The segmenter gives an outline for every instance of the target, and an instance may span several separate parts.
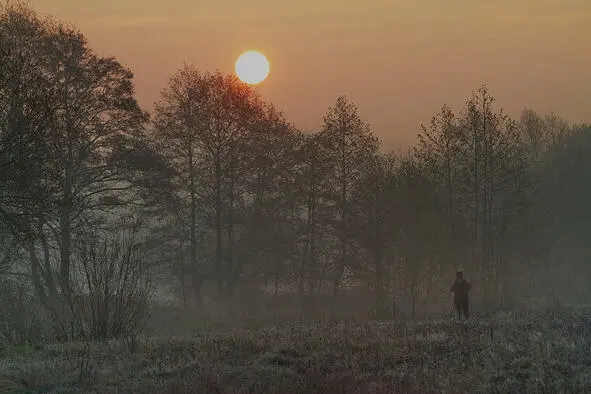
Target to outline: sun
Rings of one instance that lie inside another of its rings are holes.
[[[240,80],[248,84],[253,85],[259,84],[261,82],[266,79],[270,71],[270,64],[266,57],[261,53],[257,51],[247,51],[239,56],[235,64],[235,71]]]

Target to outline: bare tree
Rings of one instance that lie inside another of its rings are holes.
[[[213,274],[216,284],[218,298],[232,294],[235,283],[240,276],[244,263],[238,251],[245,248],[253,229],[245,221],[248,206],[255,200],[255,207],[260,201],[260,193],[252,192],[253,181],[262,171],[260,148],[269,144],[265,140],[267,134],[285,135],[285,121],[272,107],[265,105],[252,89],[232,76],[227,76],[220,73],[201,73],[191,66],[186,65],[171,78],[169,85],[163,92],[156,110],[156,138],[174,170],[176,190],[180,205],[177,209],[186,210],[189,218],[189,256],[192,273],[193,288],[197,302],[200,303],[201,288],[206,278]],[[213,240],[215,247],[210,251],[208,240]],[[198,261],[198,250],[202,251],[202,262]]]
[[[387,252],[395,243],[399,225],[396,206],[396,198],[398,158],[392,154],[387,155],[376,155],[372,160],[365,163],[367,170],[361,180],[355,187],[354,199],[356,203],[353,207],[355,220],[353,236],[356,245],[363,250],[368,262],[357,269],[362,270],[366,269],[373,278],[369,279],[375,289],[375,316],[379,318],[391,317],[393,299],[389,297],[391,281],[388,281],[390,269],[387,259]]]
[[[358,182],[362,174],[363,163],[370,160],[377,151],[379,146],[379,140],[371,134],[369,126],[361,120],[357,107],[343,96],[337,99],[334,106],[330,107],[323,120],[323,126],[320,136],[322,142],[327,152],[327,159],[331,163],[334,183],[329,186],[327,198],[330,202],[336,215],[336,220],[333,226],[335,235],[339,242],[338,252],[335,258],[335,269],[333,282],[333,292],[338,293],[341,280],[351,254],[349,229],[351,219],[350,214],[352,201],[353,185]]]
[[[292,270],[302,305],[307,313],[311,313],[311,308],[314,304],[314,294],[321,289],[325,281],[332,242],[327,220],[328,208],[327,202],[325,197],[330,175],[330,164],[327,159],[326,151],[321,144],[321,138],[319,134],[300,134],[299,140],[295,154],[297,158],[293,188],[294,193],[291,197],[302,210],[302,214],[297,222],[294,234],[297,244],[297,257],[293,259]]]
[[[136,184],[130,180],[136,168],[124,165],[126,153],[139,150],[145,113],[140,110],[134,98],[131,72],[112,58],[97,57],[90,49],[84,37],[79,31],[53,19],[41,19],[24,5],[5,8],[0,23],[2,31],[3,68],[11,70],[13,79],[4,91],[12,90],[6,105],[7,115],[3,135],[24,135],[17,139],[19,149],[15,150],[22,171],[17,179],[8,184],[12,197],[3,202],[13,202],[12,215],[4,208],[5,217],[29,255],[32,279],[40,299],[54,315],[64,333],[66,324],[60,300],[67,300],[71,297],[72,243],[78,228],[94,220],[105,220],[109,217],[98,218],[97,213],[137,201]]]
[[[446,248],[441,252],[445,255],[446,265],[450,268],[458,264],[458,260],[462,259],[461,245],[463,244],[462,223],[463,218],[458,213],[464,188],[462,184],[460,167],[465,154],[461,130],[458,125],[458,120],[449,106],[443,106],[440,112],[432,118],[429,127],[422,126],[418,138],[418,144],[414,150],[414,155],[418,158],[431,181],[442,184],[440,190],[436,191],[440,204],[445,211],[446,231],[447,237]]]

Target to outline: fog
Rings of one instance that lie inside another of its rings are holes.
[[[0,12],[0,391],[18,389],[81,392],[320,392],[538,391],[542,389],[589,391],[589,323],[591,256],[587,235],[591,229],[591,176],[591,124],[573,124],[556,113],[540,113],[526,107],[517,119],[507,115],[486,84],[465,93],[465,105],[457,110],[445,105],[417,128],[417,142],[407,150],[390,152],[361,115],[354,97],[340,96],[326,110],[318,130],[305,133],[253,87],[228,74],[184,64],[169,79],[152,111],[143,110],[135,98],[132,72],[116,60],[94,54],[81,32],[59,21],[40,17],[24,4],[6,4]]]

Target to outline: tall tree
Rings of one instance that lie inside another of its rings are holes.
[[[249,173],[243,192],[247,196],[246,201],[243,231],[244,235],[241,240],[232,281],[237,282],[237,275],[248,260],[255,272],[251,272],[249,282],[256,282],[256,273],[263,273],[267,277],[273,277],[276,283],[286,275],[285,270],[291,261],[296,243],[295,236],[295,227],[299,219],[299,202],[290,191],[294,191],[297,180],[296,166],[298,162],[297,151],[300,135],[272,105],[266,105],[264,117],[253,128],[247,149],[251,158]]]
[[[370,161],[379,149],[379,140],[371,134],[369,125],[361,120],[357,107],[344,96],[340,96],[336,101],[335,105],[329,108],[323,119],[323,124],[320,136],[327,153],[327,159],[332,166],[333,183],[329,186],[327,198],[333,208],[336,219],[333,225],[334,233],[339,242],[338,251],[334,260],[335,269],[333,281],[333,292],[338,293],[342,276],[349,262],[348,257],[353,252],[350,248],[350,231],[353,185],[360,180],[364,169],[363,163]]]
[[[523,136],[515,121],[501,111],[496,111],[493,107],[494,100],[484,85],[469,99],[463,111],[457,117],[447,106],[433,119],[429,128],[424,127],[419,137],[419,144],[415,152],[429,174],[439,206],[445,212],[446,224],[441,230],[447,231],[447,248],[452,249],[448,258],[456,267],[464,265],[462,261],[473,261],[465,267],[479,277],[485,303],[490,308],[498,304],[499,289],[502,285],[502,278],[506,276],[510,261],[520,261],[515,255],[517,243],[523,240],[524,232],[523,225],[527,219],[531,186],[529,170]],[[540,139],[535,123],[531,120],[529,139]]]
[[[170,78],[168,87],[162,92],[160,101],[156,104],[155,129],[155,136],[156,142],[171,169],[176,198],[169,201],[174,225],[178,226],[187,225],[189,237],[189,263],[191,274],[193,291],[197,304],[201,304],[201,288],[205,275],[197,260],[198,252],[198,240],[197,236],[198,224],[198,211],[201,207],[200,200],[204,198],[201,193],[199,168],[202,163],[201,150],[202,129],[201,123],[205,122],[204,117],[200,112],[200,107],[207,98],[207,90],[206,83],[197,70],[186,66]],[[188,213],[188,221],[184,222],[181,217]]]
[[[411,316],[416,318],[419,307],[425,304],[435,288],[435,284],[439,277],[441,265],[441,250],[446,244],[447,239],[440,230],[445,224],[443,212],[436,199],[441,195],[436,193],[436,187],[422,161],[416,159],[412,153],[402,159],[397,175],[397,216],[399,223],[399,236],[396,243],[399,256],[398,273],[402,278],[403,289],[411,301]]]
[[[388,296],[390,288],[389,277],[390,268],[387,259],[387,250],[396,243],[400,223],[396,206],[398,202],[396,197],[397,187],[398,158],[392,154],[376,156],[366,163],[366,171],[364,175],[355,186],[354,199],[356,203],[353,207],[354,212],[353,237],[356,246],[363,250],[368,263],[362,268],[366,268],[371,276],[369,280],[375,289],[375,313],[377,318],[384,318],[390,315],[392,301]]]
[[[56,186],[54,201],[58,209],[57,226],[59,230],[60,258],[60,275],[63,280],[68,280],[71,262],[73,230],[83,214],[112,206],[123,205],[133,201],[135,196],[129,193],[134,185],[129,182],[129,174],[126,167],[118,165],[113,158],[120,157],[119,152],[133,149],[142,135],[142,126],[147,117],[140,109],[134,97],[131,71],[125,68],[113,58],[101,58],[91,52],[84,37],[77,31],[59,27],[49,71],[54,75],[54,109],[50,132],[49,147],[53,171],[47,174],[52,184]],[[62,285],[64,291],[70,286],[66,283]]]
[[[326,191],[330,181],[331,171],[331,166],[327,158],[319,133],[302,134],[298,137],[298,144],[295,152],[296,158],[295,175],[293,187],[294,193],[292,197],[302,209],[303,213],[295,232],[296,240],[298,244],[298,258],[293,263],[293,271],[301,300],[308,311],[314,304],[314,294],[323,287],[328,267],[327,261],[329,260],[328,252],[333,246],[332,238],[329,233],[327,216],[329,212],[326,197]]]
[[[432,118],[429,127],[422,126],[418,138],[418,144],[414,150],[414,155],[418,158],[431,181],[440,185],[436,192],[442,209],[445,213],[446,227],[439,230],[447,234],[447,246],[444,251],[447,266],[458,265],[458,260],[462,258],[461,247],[463,240],[461,217],[457,214],[460,207],[463,188],[461,184],[460,173],[461,163],[465,154],[461,130],[458,124],[458,120],[449,106],[443,106],[440,112]]]
[[[92,52],[82,34],[77,30],[52,19],[40,19],[29,9],[23,6],[8,7],[2,17],[2,30],[11,34],[3,35],[5,68],[21,70],[13,83],[15,101],[10,102],[10,119],[5,130],[8,135],[24,130],[30,140],[20,146],[26,146],[30,166],[17,188],[21,193],[20,212],[27,212],[18,229],[30,257],[32,277],[38,294],[46,305],[54,304],[58,298],[69,300],[71,294],[72,242],[77,226],[90,220],[100,211],[129,202],[134,197],[130,174],[123,162],[124,153],[141,146],[142,127],[147,115],[140,110],[134,98],[132,73],[112,58],[99,57]],[[41,98],[34,93],[44,86]],[[56,260],[52,250],[55,245],[58,251]],[[56,313],[55,305],[51,309]]]
[[[174,172],[179,208],[188,212],[189,240],[189,255],[195,298],[200,302],[201,287],[207,277],[213,274],[219,298],[232,293],[234,283],[240,276],[244,261],[239,258],[239,248],[245,248],[245,241],[254,230],[246,222],[247,212],[252,203],[259,204],[262,189],[254,190],[259,186],[252,180],[263,175],[266,159],[260,150],[264,145],[270,149],[267,153],[278,152],[272,138],[278,138],[289,133],[289,128],[280,114],[262,101],[255,91],[232,76],[216,73],[203,73],[186,64],[170,80],[169,86],[162,92],[161,99],[156,107],[156,137]],[[201,264],[198,260],[198,249],[202,251]],[[208,240],[212,240],[215,246],[210,250]],[[278,162],[272,161],[271,168]]]
[[[469,204],[472,208],[471,216],[473,261],[480,277],[485,306],[488,310],[497,304],[501,281],[506,272],[508,256],[508,241],[515,241],[514,237],[510,237],[511,231],[525,208],[525,193],[528,186],[527,175],[527,165],[525,153],[517,125],[510,117],[501,111],[495,112],[492,106],[494,100],[484,85],[468,101],[462,122],[468,144],[471,148],[470,165],[466,167],[465,178],[470,186]]]

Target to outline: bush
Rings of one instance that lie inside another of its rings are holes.
[[[75,327],[77,331],[78,337],[95,340],[104,340],[110,338],[123,338],[138,335],[143,329],[148,319],[148,307],[152,289],[149,270],[145,263],[146,250],[137,240],[137,225],[120,233],[102,237],[97,233],[89,234],[78,242],[76,282],[85,284],[78,288],[77,295],[72,297],[71,302]]]

